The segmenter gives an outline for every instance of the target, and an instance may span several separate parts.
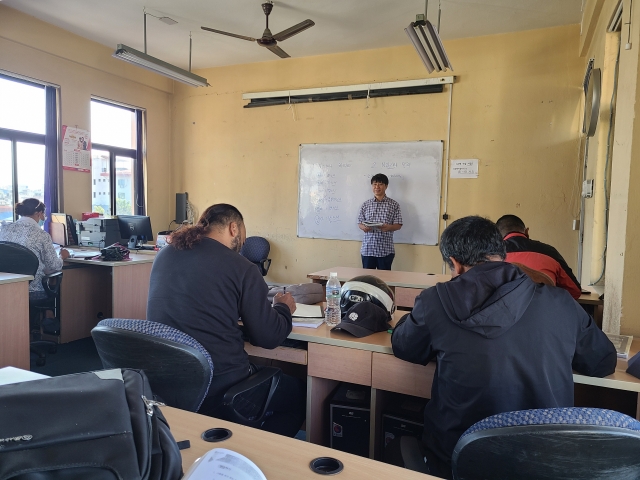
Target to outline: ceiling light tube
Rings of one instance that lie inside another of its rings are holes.
[[[453,68],[445,50],[439,35],[438,31],[436,31],[432,24],[427,20],[426,23],[426,28],[431,41],[429,42],[433,49],[435,54],[438,59],[439,63],[443,66],[443,70],[449,69],[453,71]]]
[[[411,41],[415,49],[422,60],[429,73],[432,73],[435,69],[434,65],[429,58],[426,51],[416,33],[414,29],[414,25],[412,22],[406,29],[405,27],[405,32]]]
[[[116,50],[112,56],[130,63],[147,69],[188,85],[196,87],[204,87],[209,86],[207,79],[199,76],[173,65],[122,44],[118,44]]]
[[[434,67],[436,71],[443,71],[442,63],[438,61],[438,58],[433,50],[426,33],[422,25],[418,24],[414,24],[414,29],[418,30],[424,42],[423,46],[426,46],[425,50]]]

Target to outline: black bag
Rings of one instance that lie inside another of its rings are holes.
[[[117,242],[108,247],[101,249],[101,256],[103,260],[108,261],[121,261],[129,258],[130,252],[127,248]]]
[[[69,375],[0,386],[0,480],[176,480],[182,477],[181,455],[167,423],[153,398],[147,378],[141,370],[114,369]]]

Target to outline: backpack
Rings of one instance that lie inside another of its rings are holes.
[[[112,369],[49,378],[0,386],[0,480],[79,480],[83,479],[102,480],[178,480],[182,475],[182,462],[180,452],[166,421],[153,397],[147,378],[142,370]]]

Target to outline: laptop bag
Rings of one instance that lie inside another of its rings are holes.
[[[182,462],[180,452],[166,421],[153,397],[147,378],[141,370],[111,369],[49,378],[0,386],[0,480],[178,480],[182,475]]]

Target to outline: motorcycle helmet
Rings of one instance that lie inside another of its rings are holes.
[[[364,275],[354,277],[342,285],[340,302],[341,314],[345,313],[354,305],[361,302],[370,302],[380,307],[389,313],[390,315],[394,313],[395,307],[394,293],[385,282],[373,275]]]

